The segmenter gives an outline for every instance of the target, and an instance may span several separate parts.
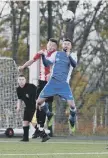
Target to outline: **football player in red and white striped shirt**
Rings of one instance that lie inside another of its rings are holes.
[[[19,69],[21,71],[25,69],[27,67],[31,65],[38,60],[40,60],[39,64],[41,65],[39,65],[40,71],[39,78],[37,92],[37,99],[39,95],[42,89],[43,89],[47,82],[49,78],[51,69],[50,67],[45,67],[43,64],[41,56],[41,52],[45,51],[44,52],[45,56],[48,57],[57,50],[57,47],[58,43],[56,39],[52,38],[50,38],[47,44],[47,49],[45,50],[41,50],[37,53],[36,54],[33,59],[30,60],[26,62],[23,66],[19,66],[18,70]],[[37,121],[36,130],[33,137],[35,138],[39,136],[40,131],[38,130],[44,131],[44,125],[46,117],[47,114],[49,122],[52,116],[52,113],[48,111],[50,110],[45,108],[47,107],[42,106],[44,107],[41,110],[37,109],[36,114]],[[48,98],[46,102],[50,105],[51,106],[49,106],[52,111],[52,106],[53,98],[51,97],[49,98]],[[48,140],[47,139],[47,137],[41,139],[44,141]],[[52,130],[51,133],[52,135]]]

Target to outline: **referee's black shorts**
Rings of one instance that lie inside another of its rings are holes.
[[[38,81],[37,92],[37,99],[40,93],[43,89],[47,83],[47,81],[38,80],[40,81]],[[47,102],[53,102],[53,97],[49,97],[46,101]]]
[[[36,108],[32,109],[28,108],[30,109],[26,108],[25,107],[24,112],[23,121],[27,121],[31,122],[36,109],[34,109]]]

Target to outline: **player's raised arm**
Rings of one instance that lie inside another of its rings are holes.
[[[23,65],[18,67],[18,69],[22,71],[23,70],[27,67],[32,65],[33,63],[39,59],[40,59],[42,51],[40,51],[37,53],[36,54],[33,58],[34,59],[29,60]]]

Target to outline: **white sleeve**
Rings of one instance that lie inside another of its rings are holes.
[[[75,52],[76,53],[71,53],[70,56],[71,56],[74,61],[75,59],[76,64],[78,60],[77,53]]]

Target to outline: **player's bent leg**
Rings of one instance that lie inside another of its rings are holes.
[[[70,105],[70,110],[69,121],[70,127],[72,132],[75,132],[75,128],[76,118],[76,107],[74,101],[75,100],[70,100],[69,102],[68,100],[69,107]]]
[[[37,110],[39,117],[38,118],[38,122],[40,126],[38,129],[37,128],[34,134],[33,138],[36,138],[40,136],[42,138],[42,142],[44,142],[48,140],[49,138],[49,137],[45,130],[44,131],[44,126],[46,118],[46,114],[48,114],[49,117],[51,114],[51,113],[48,108],[48,105],[44,103],[41,107],[41,112],[38,108]]]
[[[48,103],[50,114],[51,115],[47,115],[48,120],[47,118],[47,124],[48,128],[50,131],[49,136],[52,137],[53,135],[53,128],[54,116],[54,112],[53,114],[52,109],[53,97],[49,97],[47,101]]]
[[[49,135],[45,132],[44,128],[44,124],[46,119],[46,113],[42,110],[41,109],[40,118],[40,122],[39,135],[42,139],[42,142],[45,142],[50,139]]]
[[[70,107],[70,112],[69,119],[70,127],[72,132],[75,132],[75,128],[76,118],[76,109],[74,108],[75,109],[71,108]]]
[[[46,114],[48,119],[49,125],[50,127],[50,123],[52,126],[51,122],[53,115],[53,113],[49,111],[49,106],[48,102],[45,102],[43,106],[41,108]]]
[[[47,124],[49,131],[50,129],[50,134],[48,135],[52,136],[52,130],[53,116],[54,115],[49,109],[49,103],[48,102],[44,102],[41,107],[41,111],[42,109],[45,113],[47,117]],[[51,105],[52,107],[52,104]],[[44,121],[44,123],[45,123],[45,122]]]
[[[44,128],[43,129],[44,125],[43,123],[43,127],[42,127],[39,128],[40,134],[41,139],[42,137],[42,142],[45,142],[51,138],[47,135],[49,134],[46,134]],[[37,106],[35,107],[41,111],[41,107],[42,103],[44,103],[46,99],[47,98],[38,98],[36,102],[36,104]],[[42,124],[40,125],[42,126]]]

